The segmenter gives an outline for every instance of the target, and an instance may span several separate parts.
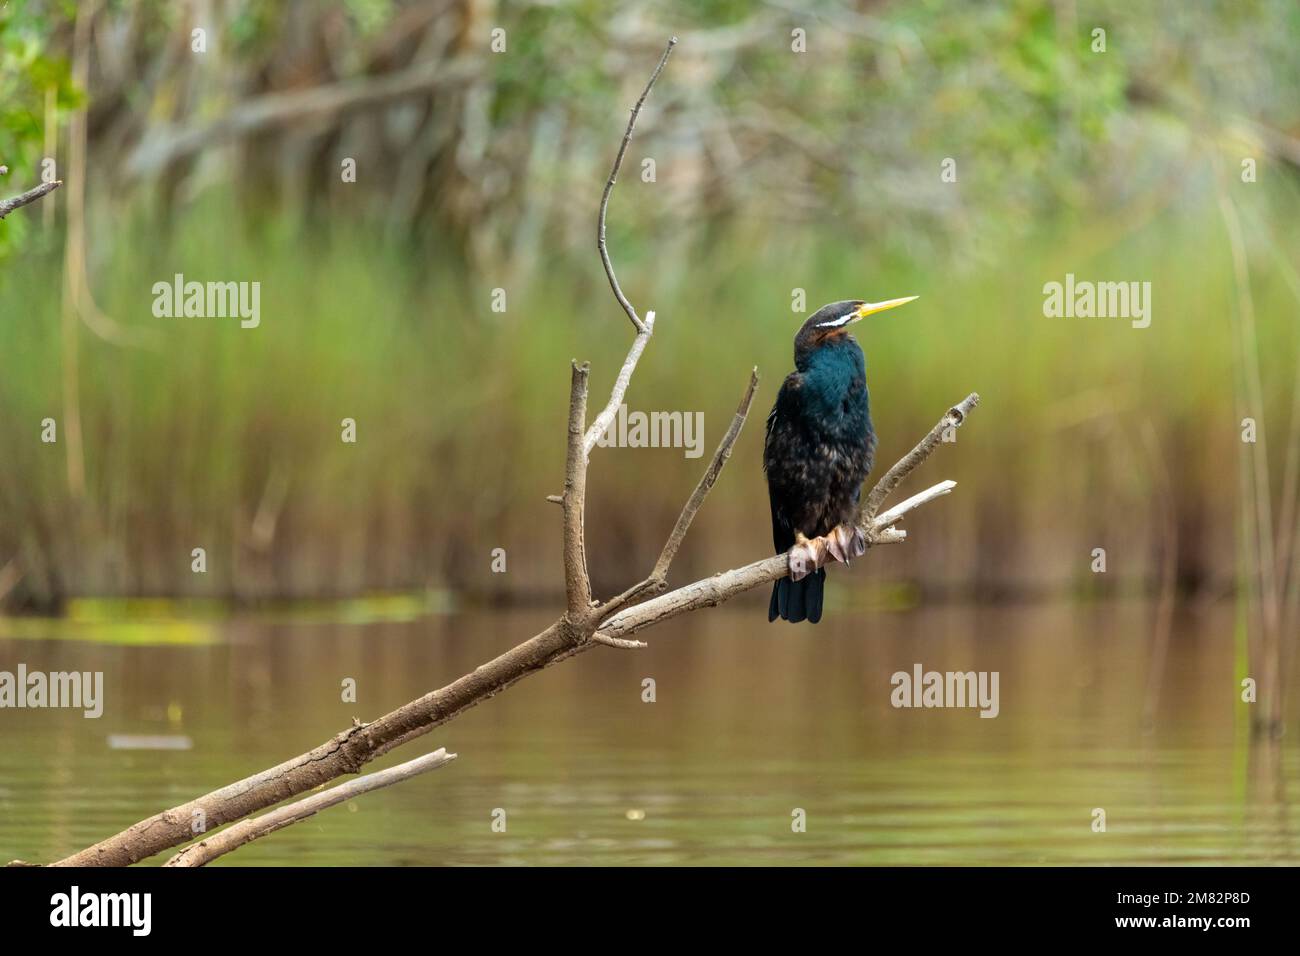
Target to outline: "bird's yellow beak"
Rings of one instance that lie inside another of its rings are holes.
[[[915,300],[919,296],[909,296],[907,297],[897,298],[876,303],[865,303],[859,307],[854,317],[851,321],[856,322],[869,315],[877,313],[903,305]]]

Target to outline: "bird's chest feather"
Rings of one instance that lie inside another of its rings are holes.
[[[855,446],[870,429],[869,402],[864,372],[847,360],[811,368],[805,375],[801,393],[805,423],[809,431],[831,444]]]
[[[855,472],[861,469],[864,476],[873,440],[864,362],[861,351],[852,341],[845,341],[843,345],[824,348],[814,355],[803,373],[799,395],[803,430],[808,442],[816,446],[814,458],[823,460],[827,466],[836,469],[846,467]]]
[[[774,502],[780,502],[797,528],[808,526],[808,533],[823,533],[827,527],[846,519],[856,503],[861,485],[871,467],[875,442],[861,352],[855,346],[824,350],[801,369],[797,384],[780,404],[766,463]]]

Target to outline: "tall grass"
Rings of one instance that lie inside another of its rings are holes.
[[[63,420],[58,256],[35,253],[0,277],[0,564],[22,571],[9,603],[49,606],[72,594],[216,595],[247,599],[445,586],[500,598],[556,589],[557,517],[544,499],[559,488],[568,358],[591,358],[596,390],[612,379],[630,338],[592,252],[555,251],[528,280],[467,272],[451,261],[358,232],[234,226],[226,208],[209,199],[160,232],[146,218],[122,223],[91,269],[98,304],[122,326],[155,335],[156,348],[120,348],[81,328],[79,378],[87,489],[82,501],[69,494],[62,445],[40,442],[42,418]],[[722,432],[752,364],[762,373],[761,414],[791,365],[791,289],[806,289],[809,309],[838,298],[920,294],[920,301],[861,327],[883,462],[899,454],[952,403],[976,389],[985,399],[968,427],[928,465],[924,479],[957,478],[958,492],[916,518],[911,541],[865,569],[870,579],[993,596],[1066,590],[1082,594],[1144,591],[1158,582],[1168,519],[1177,525],[1176,579],[1181,590],[1226,591],[1233,585],[1240,422],[1233,386],[1233,266],[1218,211],[1211,202],[1168,206],[1135,227],[1101,220],[1044,231],[1023,247],[983,250],[978,262],[919,261],[864,237],[810,231],[767,236],[741,225],[698,246],[610,234],[625,289],[642,310],[656,309],[659,323],[628,398],[632,409],[704,411],[708,448]],[[703,465],[675,449],[607,449],[593,458],[588,535],[597,587],[610,590],[644,570]],[[762,419],[756,413],[678,565],[683,576],[751,559],[769,549],[760,461]],[[1270,256],[1251,256],[1264,420],[1287,422],[1297,341],[1293,302]],[[188,279],[261,281],[261,327],[242,331],[235,319],[154,319],[150,287],[180,271]],[[1154,320],[1143,330],[1122,319],[1044,318],[1042,285],[1070,272],[1080,279],[1151,281]],[[1300,204],[1289,190],[1276,190],[1253,207],[1294,262],[1300,241],[1287,227]],[[207,548],[208,573],[191,573],[192,548]],[[340,441],[341,419],[358,421],[357,444]],[[506,548],[508,573],[491,572],[491,550]],[[1107,573],[1091,572],[1093,548],[1106,548]],[[495,287],[506,287],[506,312],[491,311]]]

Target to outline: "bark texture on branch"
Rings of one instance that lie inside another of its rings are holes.
[[[0,221],[18,209],[32,203],[58,188],[62,185],[62,180],[43,183],[19,195],[8,199],[0,200]]]
[[[662,594],[673,561],[700,507],[720,476],[750,412],[759,379],[754,369],[735,413],[699,483],[685,505],[647,578],[605,602],[593,599],[587,569],[583,523],[588,456],[600,434],[601,416],[587,429],[588,367],[573,363],[566,447],[563,529],[566,612],[548,628],[455,681],[406,704],[368,724],[357,723],[313,749],[280,764],[151,817],[54,865],[129,865],[192,840],[191,822],[201,812],[209,831],[199,845],[229,849],[302,818],[359,781],[304,800],[216,834],[212,829],[240,820],[348,774],[355,774],[367,763],[422,736],[533,673],[595,647],[635,648],[644,645],[629,636],[672,617],[717,604],[787,574],[788,554],[775,555]],[[950,491],[955,483],[943,481],[878,516],[877,512],[890,492],[931,454],[948,428],[960,426],[979,399],[974,393],[946,414],[931,432],[879,481],[868,497],[859,518],[870,544],[897,543],[907,536],[894,525],[913,509]],[[672,40],[636,105],[602,200],[599,221],[599,250],[612,289],[638,332],[606,406],[616,410],[653,328],[652,312],[643,324],[617,284],[604,244],[605,207],[637,116],[676,40]],[[203,859],[211,849],[191,849],[174,857],[175,866]],[[388,779],[379,774],[362,780]]]
[[[905,477],[925,460],[942,440],[947,431],[961,426],[969,413],[979,402],[978,394],[973,393],[964,400],[951,408],[922,440],[902,459],[896,463],[874,486],[859,516],[859,524],[865,527],[874,519],[884,501]]]
[[[786,575],[789,559],[784,553],[700,580],[618,612],[590,633],[578,632],[564,619],[456,681],[411,702],[369,724],[348,728],[317,748],[280,765],[159,814],[62,861],[58,865],[128,865],[191,840],[190,821],[200,809],[213,827],[250,815],[348,773],[354,773],[371,760],[421,736],[531,674],[603,643],[596,636],[624,642],[634,633],[685,613],[720,604],[739,594]],[[929,457],[947,425],[959,426],[979,400],[974,393],[948,413],[930,433],[882,479],[897,483]],[[942,482],[872,520],[867,536],[871,545],[901,542],[905,534],[892,526],[915,508],[951,490],[953,482]],[[721,468],[739,431],[738,425],[728,432],[705,473]],[[753,377],[741,407],[752,399]]]
[[[248,843],[309,817],[322,810],[378,789],[396,784],[445,765],[458,756],[440,748],[434,752],[396,766],[361,777],[277,809],[260,817],[246,819],[212,836],[190,845],[167,861],[166,867],[199,867]]]
[[[627,639],[631,634],[685,613],[718,605],[741,593],[784,577],[788,572],[788,553],[757,561],[740,568],[716,574],[635,606],[612,617],[603,624],[599,633],[615,639]],[[937,446],[948,427],[959,427],[980,399],[973,393],[943,416],[930,433],[886,473],[873,489],[859,516],[859,522],[866,533],[869,546],[905,541],[906,533],[892,526],[914,509],[951,491],[957,483],[950,481],[942,482],[906,500],[880,516],[868,515],[868,508],[878,508],[886,495],[877,493],[888,481],[890,488],[895,487],[924,461]]]
[[[588,430],[584,439],[584,452],[588,456],[613,422],[622,403],[633,373],[649,339],[653,332],[655,317],[655,311],[648,311],[641,329],[637,332],[626,359],[614,383],[609,401]]]
[[[351,726],[317,747],[280,764],[148,818],[95,845],[55,863],[68,866],[127,866],[194,839],[191,824],[200,811],[210,829],[238,820],[348,774],[356,773],[367,763],[405,743],[420,737],[480,702],[488,700],[517,681],[574,653],[576,649],[558,623],[446,686],[410,702],[371,723]]]
[[[587,464],[584,443],[589,366],[573,361],[572,366],[570,401],[567,435],[564,493],[562,498],[563,516],[563,560],[568,617],[575,620],[588,614],[591,603],[591,589],[589,580],[584,535],[586,470]]]
[[[751,372],[750,380],[731,423],[720,442],[709,464],[689,499],[685,504],[648,577],[601,605],[599,617],[602,622],[607,620],[623,607],[666,588],[668,571],[696,515],[730,457],[731,451],[749,414],[758,383],[758,374],[756,366]],[[619,646],[625,646],[627,642],[603,630],[597,632],[596,639]]]

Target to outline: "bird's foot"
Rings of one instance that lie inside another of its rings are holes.
[[[822,540],[826,542],[825,547],[827,553],[836,560],[848,565],[852,559],[864,555],[867,549],[867,543],[865,533],[855,525],[841,524],[836,527],[827,535]]]
[[[791,579],[797,581],[823,566],[832,559],[848,565],[852,559],[862,556],[867,551],[867,538],[862,529],[852,524],[841,524],[833,529],[829,534],[810,539],[796,532],[796,542],[789,552],[788,565]]]
[[[827,559],[827,540],[823,537],[808,539],[801,533],[796,533],[796,542],[788,553],[788,566],[790,578],[795,581],[801,580],[813,571],[821,568]]]

